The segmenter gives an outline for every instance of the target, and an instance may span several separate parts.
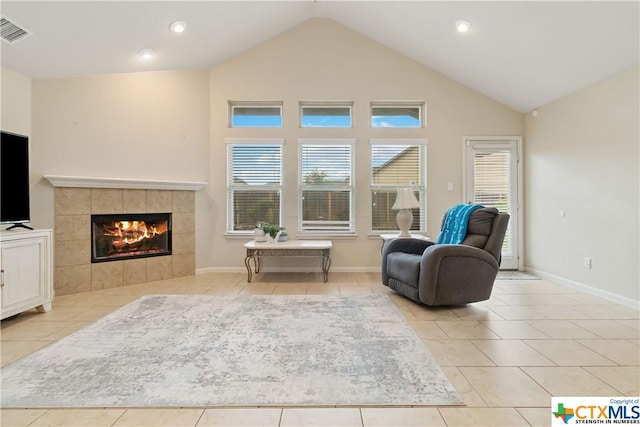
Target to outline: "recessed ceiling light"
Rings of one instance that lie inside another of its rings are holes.
[[[170,27],[170,31],[174,33],[181,33],[185,31],[186,29],[186,23],[183,21],[175,21],[171,23]]]
[[[455,27],[458,32],[464,33],[469,31],[471,27],[470,23],[467,21],[463,20],[459,20],[455,22]]]
[[[139,58],[141,58],[143,60],[148,60],[152,59],[155,55],[155,51],[152,49],[147,48],[140,50],[138,53]]]

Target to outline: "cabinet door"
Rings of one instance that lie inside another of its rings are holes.
[[[15,304],[30,303],[32,300],[34,304],[43,299],[43,296],[47,295],[46,282],[42,266],[45,265],[46,259],[46,242],[45,238],[29,238],[3,242],[1,258],[3,275],[2,280],[2,308],[8,308]]]

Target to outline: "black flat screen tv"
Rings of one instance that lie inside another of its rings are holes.
[[[32,228],[23,224],[30,222],[30,183],[29,160],[29,140],[27,136],[1,131],[0,136],[0,224],[13,224],[8,229],[17,227]]]

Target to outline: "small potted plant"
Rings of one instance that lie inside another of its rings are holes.
[[[269,236],[268,241],[271,242],[277,242],[284,229],[284,228],[279,226],[268,224],[264,224],[262,228],[264,230],[265,234]]]

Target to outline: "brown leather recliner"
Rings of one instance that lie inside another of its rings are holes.
[[[510,216],[493,208],[479,208],[470,215],[466,236],[461,244],[438,244],[434,242],[408,238],[395,238],[385,242],[382,255],[382,281],[384,285],[413,300],[430,306],[459,305],[486,300],[490,298],[494,282],[499,270],[502,247]]]

